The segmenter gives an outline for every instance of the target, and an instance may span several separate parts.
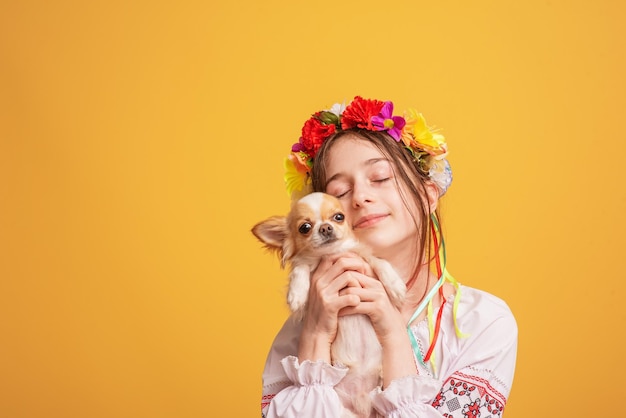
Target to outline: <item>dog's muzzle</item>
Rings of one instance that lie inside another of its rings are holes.
[[[325,242],[330,242],[335,240],[336,238],[334,229],[331,223],[325,223],[320,226],[319,231],[320,236],[322,237]]]

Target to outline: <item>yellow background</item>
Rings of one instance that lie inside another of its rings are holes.
[[[398,110],[414,105],[447,136],[455,181],[443,203],[450,271],[464,284],[487,290],[507,300],[517,318],[520,338],[516,376],[506,413],[507,418],[622,415],[624,310],[625,188],[625,8],[619,1],[336,1],[332,2],[278,1],[3,1],[0,6],[0,417],[192,417],[259,416],[261,373],[268,347],[287,313],[284,303],[285,274],[248,232],[252,225],[266,216],[285,213],[289,204],[282,182],[282,161],[310,113],[356,95],[393,100]]]

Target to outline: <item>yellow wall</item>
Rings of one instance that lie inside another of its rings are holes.
[[[209,2],[113,1],[4,1],[0,6],[0,417],[192,417],[259,416],[260,374],[268,346],[286,315],[283,299],[284,277],[275,258],[263,252],[248,230],[257,220],[287,211],[288,200],[282,184],[282,161],[310,112],[355,95],[393,100],[399,109],[414,105],[447,136],[456,180],[443,205],[451,271],[462,283],[485,289],[509,301],[520,328],[519,362],[506,417],[605,416],[618,409],[626,370],[621,348],[625,316],[623,308],[626,194],[624,180],[626,85],[624,8],[619,1],[419,1],[393,2],[213,1]]]

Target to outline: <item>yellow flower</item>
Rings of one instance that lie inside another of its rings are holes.
[[[447,154],[447,148],[444,136],[429,128],[426,124],[425,117],[414,109],[408,109],[405,113],[406,126],[403,132],[402,139],[405,144],[413,149],[419,149],[424,151],[431,155],[438,156]]]
[[[289,157],[284,160],[285,173],[284,178],[288,195],[292,197],[308,194],[308,188],[306,182],[308,174],[303,168],[297,156],[290,154]]]
[[[414,141],[413,134],[414,127],[418,114],[416,110],[412,109],[409,109],[404,112],[405,123],[406,122],[403,130],[401,136],[402,140],[406,147],[411,147],[411,145]]]

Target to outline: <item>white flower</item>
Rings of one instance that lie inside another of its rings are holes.
[[[449,187],[453,179],[451,167],[447,159],[441,160],[435,160],[429,171],[429,176],[432,181],[436,184],[439,189],[440,197],[443,196]]]
[[[336,115],[336,116],[340,116],[343,112],[345,110],[346,106],[345,102],[340,104],[338,103],[334,104],[330,109],[326,110],[327,111],[332,113]]]

